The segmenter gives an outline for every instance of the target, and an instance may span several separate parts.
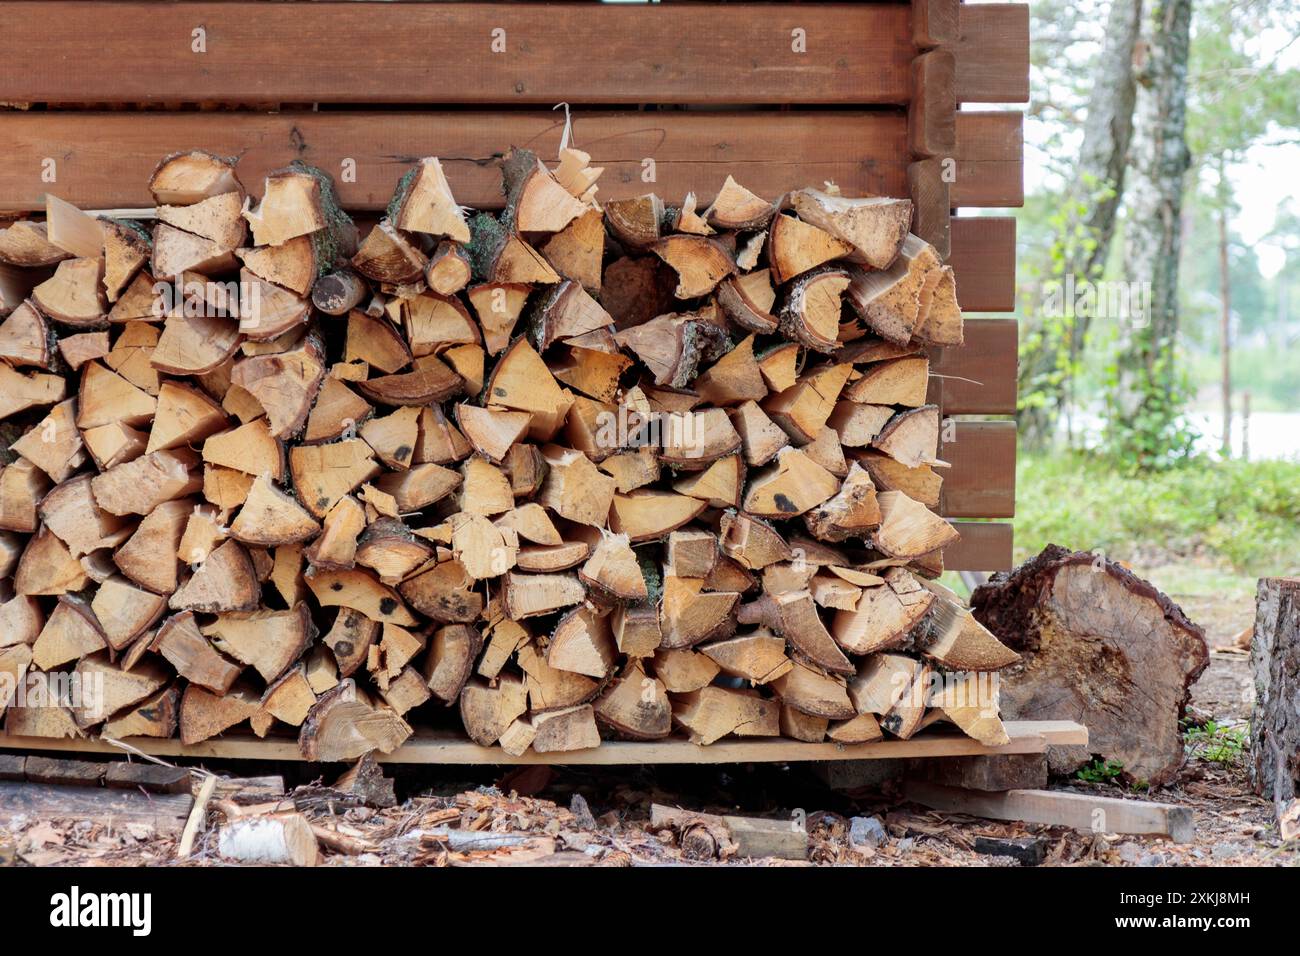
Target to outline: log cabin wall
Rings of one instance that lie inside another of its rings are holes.
[[[240,156],[239,175],[249,185],[296,157],[334,174],[344,206],[363,217],[384,207],[406,165],[422,156],[440,156],[456,198],[469,207],[500,206],[498,159],[511,144],[554,157],[565,126],[561,101],[571,107],[573,141],[602,166],[601,200],[656,192],[674,202],[693,189],[704,207],[729,171],[751,190],[772,199],[795,188],[833,180],[846,194],[911,195],[917,207],[913,229],[947,254],[967,318],[965,346],[933,355],[931,397],[952,418],[939,457],[951,462],[940,507],[963,533],[945,557],[950,570],[993,570],[1011,566],[1011,524],[1015,491],[1016,325],[1014,311],[1015,220],[984,211],[1021,204],[1023,195],[1022,113],[1002,106],[1028,101],[1028,7],[1023,4],[960,4],[953,0],[827,4],[666,2],[656,4],[324,2],[0,2],[4,56],[0,58],[0,216],[42,211],[47,191],[86,209],[143,209],[152,205],[146,184],[158,158],[183,148]]]

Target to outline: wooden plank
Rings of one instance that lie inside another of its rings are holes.
[[[103,781],[108,765],[102,762],[60,759],[34,756],[27,760],[25,770],[26,779],[34,783],[56,785],[98,787]]]
[[[909,147],[913,155],[920,158],[952,155],[956,147],[955,57],[950,50],[933,50],[919,56],[913,61],[911,70],[913,94],[908,113],[909,131]]]
[[[957,59],[956,80],[958,101],[984,103],[1023,103],[1029,100],[1029,6],[1023,3],[993,4],[963,4],[960,11],[961,38],[953,47]]]
[[[1191,842],[1195,836],[1194,816],[1190,808],[1171,804],[1052,790],[1013,790],[998,792],[973,791],[920,781],[906,781],[903,792],[908,799],[937,810],[1001,820],[1010,820],[1070,827],[1078,831],[1167,836],[1176,842]]]
[[[943,482],[939,512],[950,517],[979,518],[1005,518],[1014,516],[1015,506],[1017,434],[1015,421],[960,421],[951,426],[951,441],[940,441],[939,458],[952,464]]]
[[[908,167],[909,192],[913,203],[912,233],[932,244],[941,259],[948,260],[951,253],[951,185],[945,172],[945,158],[932,157],[912,163]]]
[[[931,350],[929,402],[940,405],[944,415],[975,414],[991,415],[1014,414],[1017,406],[1018,322],[1013,318],[980,318],[965,316],[965,341],[961,347],[935,348]]]
[[[0,782],[0,822],[8,823],[20,817],[30,820],[86,820],[120,827],[127,824],[148,824],[161,835],[174,837],[180,833],[194,799],[187,794],[147,794],[136,791],[30,783]]]
[[[1010,523],[959,521],[951,522],[961,535],[960,541],[944,550],[944,566],[946,570],[991,571],[1005,570],[1012,567],[1013,529]]]
[[[481,747],[452,732],[419,731],[393,754],[376,754],[378,762],[394,764],[456,764],[460,765],[545,764],[584,765],[695,764],[875,759],[958,756],[1004,753],[1042,753],[1049,746],[1087,744],[1087,731],[1082,725],[1068,721],[1007,721],[1009,744],[990,748],[958,733],[927,731],[909,740],[892,739],[862,744],[806,743],[785,739],[729,739],[704,747],[681,739],[652,742],[607,741],[591,750],[540,754],[530,752],[515,758],[496,747]],[[170,757],[250,759],[302,761],[296,740],[291,738],[265,739],[233,734],[187,747],[175,739],[132,738],[131,744],[149,755]],[[101,740],[12,737],[0,733],[0,749],[27,751],[121,752]]]
[[[912,33],[914,45],[922,49],[950,45],[956,42],[960,34],[960,17],[958,0],[912,0]]]
[[[334,174],[343,204],[351,210],[379,210],[389,202],[394,186],[412,159],[439,154],[458,202],[476,208],[497,207],[502,201],[497,160],[509,144],[531,147],[549,161],[557,154],[564,119],[553,111],[435,113],[325,111],[285,113],[0,112],[0,140],[10,144],[0,168],[0,211],[43,211],[47,190],[86,209],[137,208],[153,205],[145,184],[158,160],[177,149],[204,148],[220,155],[240,155],[240,179],[256,194],[265,174],[299,158]],[[705,204],[728,173],[759,194],[775,198],[792,189],[833,180],[849,195],[908,196],[905,113],[898,110],[826,112],[574,113],[573,140],[607,170],[600,181],[601,199],[627,198],[652,189],[675,202],[692,189]],[[952,184],[954,205],[1001,206],[1013,197],[1007,183],[1021,180],[1020,154],[1009,146],[1019,141],[1020,113],[962,113],[957,116],[957,181]],[[644,159],[655,161],[655,183],[642,181]],[[55,183],[44,180],[46,158],[55,160]],[[355,181],[342,177],[344,159],[353,160]],[[774,123],[781,131],[782,148],[772,149]]]
[[[1016,221],[1009,217],[959,217],[953,217],[951,224],[951,251],[949,262],[956,274],[957,297],[964,311],[971,312],[1010,312],[1015,310],[1016,280]]]
[[[914,55],[909,8],[894,4],[817,5],[765,4],[757,15],[743,16],[734,4],[669,5],[434,3],[187,3],[83,2],[0,2],[6,53],[0,60],[0,87],[6,100],[38,102],[129,102],[224,101],[448,103],[818,103],[855,104],[908,102],[908,66]],[[206,52],[192,52],[192,30],[206,29]],[[807,52],[796,52],[791,34],[805,30]],[[494,30],[503,30],[504,52],[493,53]]]
[[[104,779],[105,785],[111,788],[139,790],[155,793],[191,793],[190,772],[186,769],[150,763],[119,760],[108,764]]]
[[[21,781],[25,779],[25,770],[26,758],[17,755],[0,754],[0,781]]]
[[[993,207],[1018,207],[1023,205],[1023,112],[1005,110],[1001,111],[962,111],[957,114],[956,123],[957,133],[955,177],[951,185],[952,202],[954,206]]]
[[[554,162],[564,125],[562,113],[529,111],[498,113],[311,112],[275,114],[221,113],[0,113],[0,139],[11,144],[0,173],[0,210],[43,210],[46,190],[87,209],[152,206],[146,183],[159,158],[179,149],[204,148],[220,155],[240,155],[238,175],[252,193],[260,193],[263,176],[298,157],[333,174],[344,206],[354,210],[382,210],[411,160],[428,155],[440,156],[458,202],[478,209],[502,205],[498,159],[510,145],[529,147]],[[593,163],[606,169],[599,183],[601,200],[629,197],[653,190],[675,203],[693,189],[705,204],[729,173],[757,193],[775,198],[794,188],[834,181],[848,194],[907,195],[906,117],[902,111],[823,113],[575,113],[573,142],[593,155]],[[55,184],[42,180],[43,158],[56,158]],[[341,175],[345,158],[354,161],[355,182]],[[654,161],[654,182],[642,180],[646,159]],[[773,128],[780,130],[781,149],[773,149]]]

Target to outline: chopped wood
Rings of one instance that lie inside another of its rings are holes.
[[[211,645],[200,629],[192,612],[184,611],[169,618],[162,624],[151,646],[175,668],[178,674],[194,684],[207,689],[220,696],[230,690],[241,671],[240,667],[227,659]]]
[[[442,705],[456,705],[471,740],[515,754],[595,748],[604,735],[646,741],[682,733],[704,744],[735,733],[859,743],[945,721],[990,744],[1003,726],[952,695],[1018,659],[939,588],[912,577],[936,575],[955,532],[939,515],[941,410],[928,404],[930,347],[962,341],[953,271],[910,228],[909,200],[842,197],[833,186],[766,198],[727,176],[706,210],[689,194],[671,209],[653,194],[599,203],[590,155],[566,146],[554,168],[523,147],[502,152],[503,211],[470,213],[458,205],[437,157],[409,162],[380,221],[358,235],[325,173],[296,161],[245,191],[230,160],[197,150],[165,157],[149,181],[157,206],[150,220],[98,218],[51,196],[44,222],[16,221],[0,233],[0,419],[10,419],[0,466],[0,634],[6,669],[76,668],[111,684],[110,713],[18,707],[8,723],[44,734],[174,735],[191,745],[243,724],[259,736],[292,726],[308,759],[341,760],[392,750]],[[890,654],[910,681],[941,667],[954,681],[911,709],[864,710],[853,696],[862,670]]]
[[[606,223],[611,233],[628,249],[642,251],[649,249],[660,238],[665,209],[662,202],[656,194],[650,193],[636,198],[610,201],[604,204]]]
[[[223,858],[237,862],[263,865],[272,864],[284,864],[296,866],[316,866],[320,861],[320,852],[316,835],[306,817],[297,813],[277,813],[266,815],[237,819],[218,830],[217,845],[218,852]]]
[[[721,281],[735,271],[735,263],[727,249],[720,242],[701,236],[675,235],[661,240],[652,247],[653,252],[677,272],[679,279],[675,292],[678,299],[692,299],[707,295],[713,291]]]
[[[936,250],[918,237],[908,234],[894,263],[883,271],[854,270],[852,281],[846,293],[846,299],[868,328],[891,343],[906,345],[916,333],[922,318],[922,293],[932,273],[939,272],[944,268]]]
[[[463,212],[454,199],[438,157],[429,157],[423,159],[402,178],[389,210],[398,229],[446,237],[457,242],[469,242],[470,234]]]
[[[728,735],[747,736],[779,736],[779,707],[775,700],[762,697],[758,693],[712,686],[679,695],[674,702],[673,721],[685,729],[694,743],[708,745]]]
[[[320,697],[302,725],[299,740],[304,757],[310,760],[325,762],[351,761],[373,751],[390,753],[411,735],[411,728],[398,714],[385,706],[371,704],[357,687],[352,678],[348,678]]]
[[[746,230],[761,229],[767,226],[775,212],[774,204],[759,197],[738,183],[729,174],[712,202],[702,216],[709,224],[720,229],[735,230]]]
[[[953,526],[921,504],[898,491],[885,491],[877,495],[881,516],[880,526],[871,534],[872,547],[888,557],[908,560],[915,559],[945,547],[957,540],[959,535]]]
[[[910,200],[881,197],[850,198],[813,189],[802,189],[794,192],[790,197],[795,211],[802,220],[853,246],[852,258],[876,269],[887,269],[896,258],[907,236],[912,219],[913,205]]]
[[[580,705],[573,707],[542,712],[531,719],[536,732],[532,741],[532,748],[536,753],[562,752],[586,749],[599,746],[601,739],[596,725],[594,710],[590,705]]]

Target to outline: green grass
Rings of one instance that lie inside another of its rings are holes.
[[[1201,726],[1190,726],[1185,729],[1184,738],[1191,755],[1197,755],[1206,760],[1226,764],[1235,764],[1241,757],[1248,743],[1248,734],[1245,728],[1223,726],[1212,720]]]
[[[1079,769],[1075,774],[1076,778],[1086,782],[1099,783],[1115,782],[1123,773],[1123,765],[1116,761],[1103,760],[1095,757],[1092,762]]]
[[[1144,566],[1192,560],[1251,576],[1300,574],[1300,462],[1218,462],[1202,458],[1171,470],[1128,476],[1095,455],[1061,452],[1044,455],[1022,454],[1018,465],[1015,540],[1017,562],[1038,553],[1049,542],[1080,550],[1102,549],[1108,557]]]

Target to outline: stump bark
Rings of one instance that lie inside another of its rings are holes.
[[[1071,773],[1095,755],[1120,763],[1130,779],[1157,787],[1170,781],[1185,759],[1181,723],[1190,687],[1209,663],[1204,635],[1166,595],[1119,564],[1094,554],[1050,545],[1041,554],[1012,571],[999,573],[971,595],[975,617],[1024,659],[1001,674],[1001,713],[1013,719],[1070,719],[1089,727],[1089,745],[1050,748],[1049,759],[1053,773]]]
[[[1300,790],[1300,578],[1265,578],[1258,581],[1256,613],[1250,656],[1256,694],[1251,723],[1251,781],[1256,792],[1280,805],[1296,798]]]

